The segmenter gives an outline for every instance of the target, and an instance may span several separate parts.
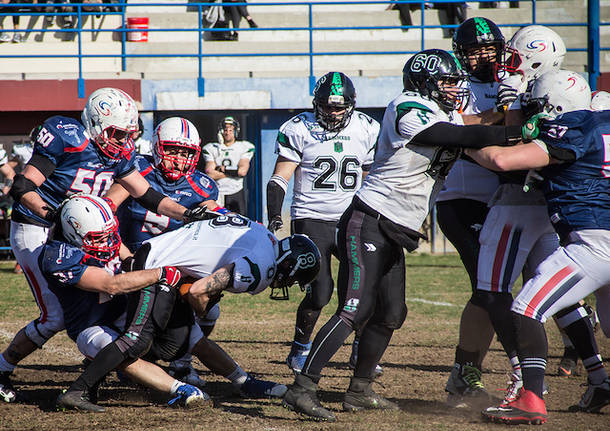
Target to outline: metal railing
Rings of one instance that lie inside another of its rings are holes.
[[[21,9],[25,7],[32,9],[20,14],[26,16],[57,17],[71,17],[77,19],[73,28],[52,29],[46,28],[17,30],[25,33],[44,32],[56,32],[75,33],[77,52],[73,54],[4,54],[0,52],[0,58],[78,58],[78,98],[85,98],[85,88],[83,74],[83,59],[92,58],[121,58],[121,69],[125,72],[128,59],[139,58],[168,58],[177,57],[197,59],[198,65],[197,85],[199,96],[205,96],[205,80],[203,76],[203,59],[211,57],[309,57],[309,80],[311,92],[315,83],[314,68],[314,60],[316,56],[387,55],[403,55],[418,52],[413,50],[391,51],[317,51],[314,46],[314,32],[319,31],[352,30],[384,30],[412,28],[421,30],[420,49],[426,49],[425,29],[455,29],[458,24],[426,24],[425,12],[425,2],[421,0],[376,0],[378,1],[294,2],[286,3],[276,2],[254,3],[136,3],[132,2],[110,3],[85,3],[3,4],[9,11],[0,13],[0,17],[14,15],[10,8]],[[125,12],[126,6],[132,11],[138,8],[177,7],[195,9],[198,16],[198,28],[147,28],[146,32],[196,32],[198,36],[198,48],[196,53],[169,52],[157,54],[138,54],[126,52],[127,34],[143,30],[127,28]],[[315,26],[313,14],[314,7],[334,5],[357,5],[388,4],[392,3],[418,4],[421,21],[419,25],[405,26],[398,25],[384,26]],[[308,26],[251,28],[207,28],[202,25],[203,14],[207,8],[215,6],[237,6],[246,5],[250,7],[269,6],[306,6],[308,13]],[[308,31],[308,50],[301,52],[265,52],[263,47],[259,52],[242,53],[228,52],[208,53],[203,51],[205,33],[238,31]],[[608,51],[610,47],[600,47],[600,25],[610,25],[610,22],[600,22],[600,0],[588,0],[588,22],[553,23],[545,22],[544,26],[557,27],[587,27],[587,47],[569,48],[568,51],[588,52],[588,67],[589,79],[592,89],[596,88],[597,77],[600,73],[600,51]],[[93,54],[83,52],[83,33],[102,32],[120,33],[121,54],[115,53]],[[122,24],[121,28],[84,28],[83,23],[87,17],[120,15]],[[537,0],[521,1],[521,3],[531,3],[532,7],[531,22],[497,24],[501,27],[517,27],[537,23]],[[68,6],[74,9],[70,12],[41,12],[36,7],[50,7],[61,8]],[[91,11],[96,5],[101,8],[110,6],[118,8],[119,12]],[[449,0],[437,0],[433,3],[456,3]],[[475,0],[467,3],[477,3],[482,0]],[[16,30],[3,30],[10,33]]]

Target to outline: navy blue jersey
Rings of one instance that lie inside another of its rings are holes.
[[[79,333],[90,326],[101,325],[109,325],[117,319],[124,310],[126,303],[123,295],[113,297],[95,292],[85,291],[76,286],[88,266],[106,267],[108,272],[118,272],[119,265],[105,264],[87,254],[79,248],[60,241],[49,241],[45,246],[39,258],[39,263],[41,270],[51,290],[57,297],[63,309],[65,326],[68,336],[75,341]]]
[[[153,189],[162,193],[187,208],[193,208],[208,200],[216,200],[218,196],[218,189],[216,183],[206,175],[197,170],[188,176],[184,176],[174,182],[166,181],[160,170],[153,168],[153,160],[151,156],[136,155],[135,162],[136,167],[148,181]],[[164,232],[174,230],[182,226],[183,222],[153,212],[146,209],[133,199],[129,197],[120,207],[117,213],[122,242],[133,252],[140,246],[142,242]]]
[[[46,121],[35,142],[33,153],[49,159],[56,167],[53,173],[36,190],[45,202],[56,208],[68,196],[75,193],[82,192],[102,196],[112,184],[115,177],[124,177],[134,170],[134,153],[125,159],[115,161],[100,155],[94,143],[90,141],[87,133],[82,125],[74,119],[60,116],[53,116]],[[48,222],[37,216],[20,203],[15,203],[13,211],[38,224],[48,226]]]
[[[547,166],[542,173],[546,180],[543,188],[548,205],[550,218],[559,234],[563,237],[569,232],[586,229],[610,229],[610,111],[574,111],[562,115],[551,121],[544,122],[541,126],[541,132],[538,138],[546,143],[550,156],[564,163]]]

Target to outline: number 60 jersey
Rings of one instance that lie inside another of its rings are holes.
[[[361,112],[354,111],[347,126],[339,132],[328,132],[318,124],[312,112],[304,112],[287,121],[280,127],[276,144],[276,154],[298,164],[295,173],[293,199],[291,209],[291,219],[307,218],[330,221],[338,220],[351,201],[354,194],[361,184],[363,170],[367,172],[373,161],[375,144],[380,127],[378,122]]]

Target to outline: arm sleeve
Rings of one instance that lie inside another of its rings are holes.
[[[41,154],[34,153],[28,163],[32,166],[36,168],[47,178],[53,173],[56,167],[55,163],[50,159]]]
[[[462,126],[456,125],[446,122],[439,122],[423,130],[413,137],[410,142],[418,145],[427,146],[459,147],[472,148],[481,148],[494,145],[504,146],[509,145],[514,141],[518,141],[521,136],[521,126],[497,126],[475,125]]]
[[[273,175],[270,180],[267,186],[267,206],[268,218],[270,219],[274,216],[281,215],[281,211],[286,191],[288,186],[288,182],[282,177],[278,175]]]

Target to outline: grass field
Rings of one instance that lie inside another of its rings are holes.
[[[208,382],[207,391],[214,400],[214,408],[206,410],[177,410],[165,406],[166,398],[143,389],[120,384],[113,374],[101,391],[101,404],[106,407],[106,413],[96,415],[72,412],[55,412],[54,401],[60,390],[66,388],[80,371],[81,356],[72,342],[63,334],[56,336],[41,350],[29,356],[15,372],[14,383],[29,399],[23,404],[0,404],[0,430],[51,430],[56,431],[90,429],[101,430],[320,430],[476,430],[501,429],[507,426],[483,423],[479,412],[449,409],[445,404],[444,386],[452,365],[461,310],[471,294],[466,275],[456,255],[438,256],[416,254],[407,257],[407,281],[406,294],[409,314],[403,327],[396,332],[381,363],[385,372],[373,388],[400,405],[401,410],[396,412],[369,412],[354,414],[341,412],[341,402],[351,374],[346,364],[351,348],[345,345],[331,361],[320,384],[320,401],[337,413],[338,421],[333,424],[313,422],[282,408],[280,400],[246,400],[232,397],[229,383],[221,377],[212,375],[196,360],[194,365]],[[267,292],[256,296],[226,294],[221,303],[221,317],[211,337],[229,352],[244,369],[264,378],[290,384],[294,378],[284,363],[292,336],[295,312],[302,294],[293,287],[291,301],[270,301]],[[547,380],[552,392],[546,397],[550,421],[537,429],[560,430],[610,430],[610,406],[603,415],[570,414],[567,407],[578,402],[584,390],[585,376],[559,377],[555,375],[562,348],[556,328],[548,324],[550,352]],[[0,263],[0,350],[4,348],[14,333],[35,316],[38,311],[23,277],[12,273],[12,262]],[[509,372],[506,358],[495,340],[484,364],[484,382],[491,393],[501,397]],[[610,356],[610,341],[598,333],[602,355]],[[324,324],[337,305],[334,300],[325,310],[318,324]]]

